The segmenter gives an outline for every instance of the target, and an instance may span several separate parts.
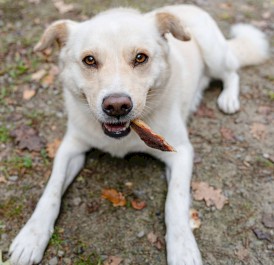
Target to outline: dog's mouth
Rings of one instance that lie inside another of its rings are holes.
[[[126,136],[130,133],[130,122],[117,122],[115,123],[102,123],[102,127],[104,131],[105,134],[111,137],[116,138],[120,138]]]

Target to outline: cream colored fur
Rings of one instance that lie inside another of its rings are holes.
[[[202,261],[200,253],[189,223],[190,187],[193,159],[193,151],[187,135],[186,122],[188,116],[198,105],[203,91],[211,78],[221,79],[224,83],[224,89],[217,102],[221,110],[227,113],[233,113],[239,110],[239,78],[237,72],[240,66],[261,63],[267,58],[268,48],[264,34],[252,27],[243,25],[234,27],[235,39],[227,41],[222,34],[213,19],[205,12],[194,6],[183,5],[165,7],[146,14],[130,9],[115,9],[102,13],[87,21],[79,23],[67,20],[62,20],[54,23],[46,30],[41,40],[35,47],[36,51],[47,49],[56,39],[61,46],[60,57],[61,78],[64,90],[66,108],[68,112],[68,122],[66,134],[56,156],[51,177],[43,194],[32,216],[14,240],[10,248],[12,265],[28,265],[40,262],[54,228],[54,224],[59,212],[62,195],[84,164],[85,152],[94,147],[116,156],[122,157],[130,152],[146,152],[165,162],[167,167],[168,191],[165,208],[167,259],[169,265],[201,265]],[[102,110],[102,100],[111,93],[122,93],[130,96],[133,103],[133,110],[121,120],[129,123],[132,119],[141,118],[156,132],[163,136],[178,151],[174,153],[166,153],[147,147],[134,132],[118,140],[103,134],[102,122],[115,122],[115,118],[107,116]],[[132,63],[137,53],[145,53],[150,57],[146,63],[134,67]],[[81,60],[87,55],[93,55],[98,62],[98,68],[88,68]]]

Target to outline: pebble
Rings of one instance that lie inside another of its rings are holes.
[[[72,264],[72,260],[69,258],[64,258],[63,261],[64,263],[69,265]]]
[[[58,254],[57,252],[58,257],[63,257],[65,253],[64,251],[60,250],[58,250]]]
[[[75,206],[79,206],[80,205],[82,201],[80,197],[77,197],[73,199],[73,205]]]
[[[7,240],[8,238],[8,234],[5,233],[1,235],[1,240],[2,242]]]
[[[267,245],[267,249],[270,250],[274,250],[274,245]]]
[[[145,232],[144,231],[140,231],[137,235],[138,238],[141,238],[145,236]]]
[[[51,259],[50,260],[48,264],[51,265],[57,265],[58,263],[58,259],[59,258],[55,257]]]
[[[18,176],[14,175],[15,176],[11,176],[7,179],[12,182],[16,182],[18,180]]]

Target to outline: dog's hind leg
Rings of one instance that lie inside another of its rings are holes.
[[[222,80],[224,85],[224,88],[219,97],[217,103],[218,103],[218,107],[224,112],[228,114],[231,114],[236,112],[240,109],[239,92],[239,76],[237,72],[235,71],[230,71],[232,72],[227,72],[224,76]]]
[[[11,263],[14,265],[29,265],[40,262],[49,240],[54,230],[54,224],[59,213],[61,202],[61,198],[64,192],[84,164],[85,157],[85,153],[90,147],[71,134],[67,134],[64,139],[56,155],[52,173],[46,188],[32,216],[14,240],[10,248],[11,258]]]

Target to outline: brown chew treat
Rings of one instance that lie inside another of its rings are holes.
[[[138,119],[136,119],[131,122],[131,126],[132,128],[139,136],[145,143],[147,145],[152,148],[158,149],[162,151],[175,152],[175,149],[165,141],[165,139],[159,135],[153,132],[149,126],[145,124],[142,120]]]

